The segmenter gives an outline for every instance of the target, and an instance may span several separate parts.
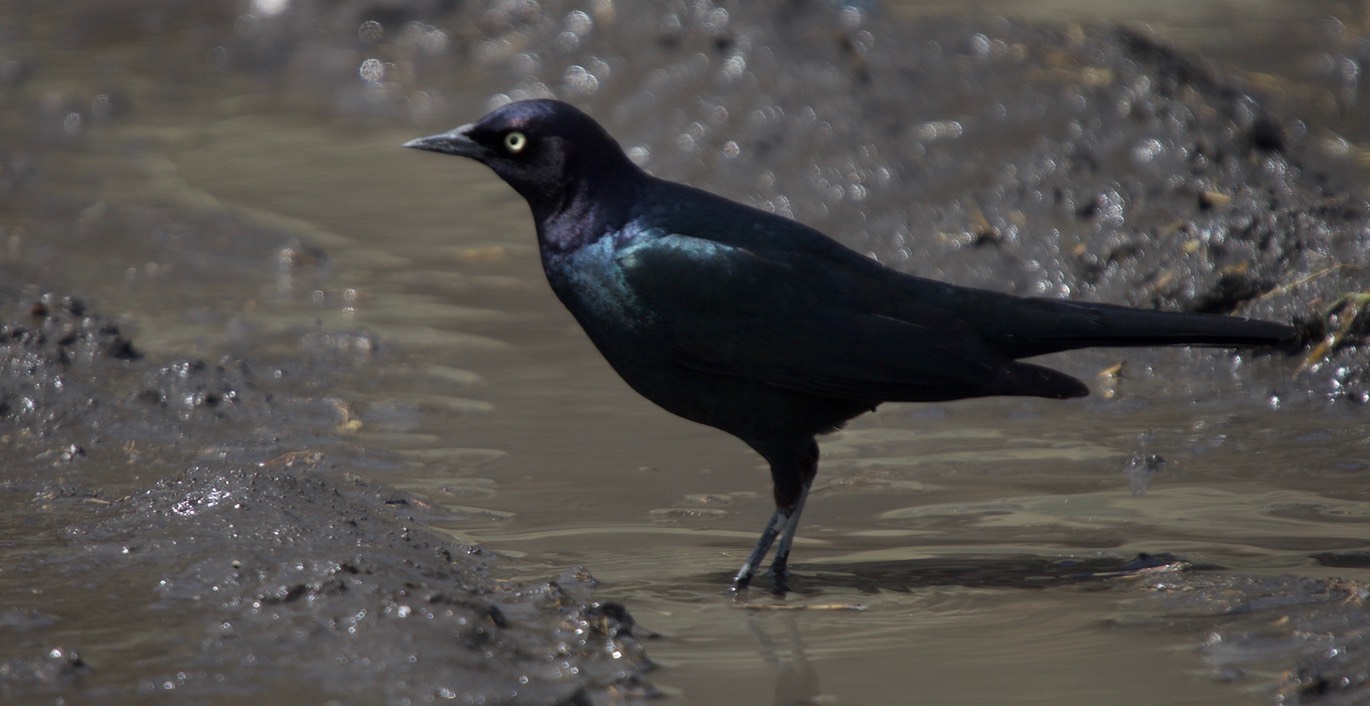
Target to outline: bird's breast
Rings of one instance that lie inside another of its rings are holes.
[[[628,285],[609,238],[604,238],[595,243],[568,253],[544,253],[544,267],[547,278],[554,292],[592,338],[607,334],[623,337],[630,337],[643,326],[645,318],[649,315],[640,299]]]

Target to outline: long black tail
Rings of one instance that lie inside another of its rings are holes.
[[[1085,347],[1122,347],[1172,345],[1227,347],[1276,346],[1293,341],[1298,333],[1292,326],[1268,321],[1213,315],[1138,309],[1108,304],[1038,299],[1021,299],[1010,306],[1012,313],[998,329],[981,329],[993,340],[1000,351],[1014,358],[1018,358]]]
[[[959,313],[1002,353],[1015,359],[1083,347],[1122,347],[1172,345],[1225,347],[1278,346],[1289,344],[1297,338],[1296,328],[1282,323],[1217,315],[1159,311],[1099,303],[1017,297],[978,290],[962,290],[959,297]]]

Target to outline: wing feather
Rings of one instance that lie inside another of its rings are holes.
[[[828,259],[814,266],[799,253],[764,252],[678,234],[657,233],[639,238],[619,252],[617,260],[627,286],[648,306],[653,334],[665,340],[680,364],[703,371],[757,380],[809,394],[874,401],[926,401],[1009,394],[1063,397],[1084,394],[1083,385],[1068,376],[1034,365],[1019,363],[995,352],[961,323],[905,300],[892,307],[872,306],[872,292],[900,296],[882,282],[867,280],[868,267],[845,267]]]

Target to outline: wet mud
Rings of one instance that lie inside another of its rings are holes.
[[[402,459],[357,437],[357,413],[336,393],[406,373],[407,356],[374,331],[321,321],[262,331],[238,313],[284,301],[310,315],[365,297],[332,275],[335,239],[294,223],[254,219],[224,203],[119,195],[136,162],[157,160],[155,141],[103,144],[108,133],[204,100],[218,118],[236,110],[298,121],[327,116],[337,134],[401,125],[417,135],[471,120],[499,101],[554,94],[594,113],[647,169],[802,220],[899,269],[997,290],[1295,321],[1305,337],[1293,350],[1232,353],[1129,352],[1130,368],[1165,362],[1142,395],[1226,398],[1232,405],[1337,407],[1354,420],[1369,399],[1370,213],[1363,158],[1365,89],[1344,67],[1365,65],[1367,20],[1352,11],[1309,43],[1322,48],[1283,77],[1240,73],[1135,27],[932,17],[909,20],[865,3],[663,3],[647,8],[603,2],[233,3],[72,3],[53,8],[15,1],[0,28],[0,93],[10,113],[0,122],[0,506],[0,695],[16,703],[102,701],[416,703],[605,703],[653,698],[653,632],[633,622],[633,605],[597,598],[594,565],[529,581],[522,560],[451,541],[432,526],[462,523],[462,512],[385,483]],[[1114,592],[1138,610],[1124,630],[1192,632],[1197,657],[1226,680],[1257,680],[1267,702],[1349,704],[1368,698],[1366,587],[1353,579],[1251,575],[1172,556],[1085,560],[1028,557],[851,564],[798,590],[801,601],[835,588],[871,594],[948,586]],[[51,45],[123,62],[124,69],[82,74],[37,47]],[[1322,565],[1364,577],[1363,548],[1312,548]],[[413,425],[402,409],[380,422],[404,431]],[[477,259],[503,252],[483,246],[463,253]],[[172,319],[176,332],[138,324]]]
[[[623,605],[591,601],[595,579],[583,569],[537,584],[500,583],[487,574],[492,557],[478,547],[453,545],[426,528],[430,506],[418,497],[362,479],[298,423],[284,437],[271,433],[304,402],[258,388],[245,368],[185,359],[162,364],[139,352],[117,327],[73,297],[7,295],[0,304],[8,314],[0,330],[7,375],[0,388],[8,461],[3,487],[7,502],[4,560],[8,598],[0,622],[12,635],[10,651],[30,654],[0,663],[0,690],[12,698],[63,697],[73,689],[121,700],[141,700],[172,691],[177,699],[243,698],[264,690],[279,698],[373,698],[394,703],[438,697],[469,702],[590,703],[593,693],[643,697],[653,692],[642,676],[652,667]],[[130,674],[117,649],[84,648],[82,633],[115,629],[137,634],[141,624],[180,623],[164,637],[155,629],[141,636],[138,651],[147,666]],[[70,625],[63,612],[94,599],[110,624]],[[133,482],[102,483],[86,472],[94,464],[126,467]],[[255,673],[251,684],[238,684],[234,673],[248,667]],[[51,643],[53,632],[69,636],[75,644]]]

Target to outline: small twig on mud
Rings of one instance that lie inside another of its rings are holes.
[[[1311,273],[1298,280],[1272,289],[1252,299],[1251,301],[1258,301],[1265,298],[1275,296],[1337,271],[1346,270],[1356,270],[1363,269],[1363,266],[1350,263],[1339,263]]]
[[[1370,307],[1370,292],[1363,291],[1345,294],[1332,303],[1324,312],[1324,318],[1330,318],[1340,309],[1348,309],[1350,313],[1344,313],[1335,327],[1328,332],[1324,339],[1312,348],[1296,372],[1297,373],[1310,369],[1324,362],[1330,352],[1336,349],[1351,331],[1358,317]]]

